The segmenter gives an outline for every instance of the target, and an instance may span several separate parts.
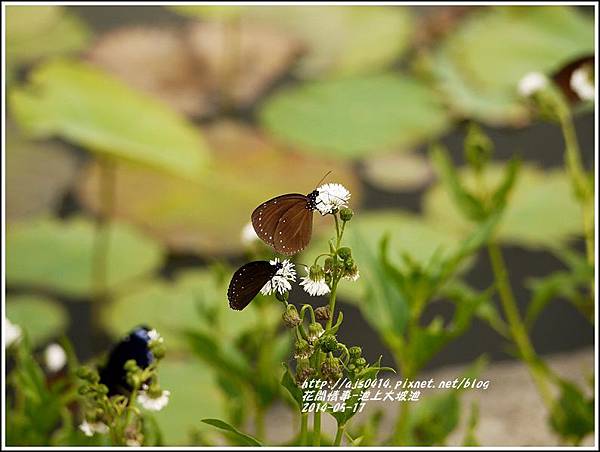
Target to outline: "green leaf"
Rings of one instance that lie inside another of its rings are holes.
[[[65,221],[46,219],[14,223],[8,226],[6,237],[6,278],[8,286],[33,286],[74,297],[89,297],[94,289],[94,246],[96,235],[95,225],[89,220],[82,218],[75,218]],[[107,289],[113,290],[158,268],[162,262],[163,254],[161,247],[126,224],[113,222],[103,231],[108,237],[107,266]]]
[[[380,157],[369,157],[362,161],[363,173],[366,180],[371,184],[381,189],[392,191],[415,191],[425,186],[433,180],[433,171],[430,163],[423,155],[416,153],[402,153],[398,154],[384,155]]]
[[[43,137],[57,135],[86,147],[89,151],[155,167],[179,175],[195,178],[200,176],[208,157],[208,149],[202,138],[198,129],[158,101],[131,89],[115,78],[88,64],[66,60],[56,60],[37,68],[31,76],[29,84],[12,90],[9,94],[11,111],[21,127],[32,136]]]
[[[59,143],[30,141],[25,139],[16,128],[9,123],[6,128],[6,213],[8,221],[20,220],[49,214],[57,208],[62,197],[75,179],[77,164],[75,156],[64,146]]]
[[[241,232],[250,219],[251,212],[262,202],[280,194],[292,192],[309,193],[323,175],[332,170],[336,181],[343,184],[352,192],[353,206],[357,206],[361,197],[361,188],[349,165],[329,160],[324,160],[289,152],[262,137],[257,130],[238,123],[225,121],[215,123],[206,129],[206,136],[216,154],[205,175],[192,181],[172,176],[159,171],[127,164],[119,167],[116,179],[116,199],[114,209],[116,215],[151,232],[173,250],[211,255],[239,253],[247,247],[241,240]],[[82,176],[79,197],[85,206],[97,213],[99,206],[99,164],[91,164]],[[323,225],[332,220],[316,214],[314,233],[318,235]]]
[[[522,165],[508,199],[506,207],[497,229],[497,238],[502,242],[533,248],[553,248],[564,244],[581,233],[580,208],[575,199],[568,178],[562,170],[543,171],[532,165]],[[424,200],[424,210],[427,221],[443,225],[447,230],[459,233],[471,227],[472,223],[465,219],[454,203],[444,186],[437,184],[428,191]],[[499,186],[503,179],[504,165],[493,165],[488,168],[483,178],[488,189]],[[477,186],[474,175],[465,169],[459,172],[461,183],[470,190],[475,190]]]
[[[573,384],[563,380],[560,385],[561,392],[559,397],[555,402],[550,415],[550,425],[561,437],[573,441],[577,444],[587,435],[594,432],[594,419],[595,413],[593,397],[586,397],[578,387]]]
[[[26,333],[33,346],[37,346],[45,344],[48,340],[58,337],[65,331],[68,324],[68,314],[61,305],[46,297],[35,295],[8,295],[6,301],[6,315],[9,320],[23,329]]]
[[[303,392],[301,388],[297,385],[289,367],[288,363],[283,363],[284,371],[281,381],[281,385],[286,388],[289,393],[296,404],[299,410],[301,410],[303,405]]]
[[[433,91],[421,82],[408,76],[383,74],[360,78],[348,78],[308,83],[280,91],[267,100],[260,114],[261,123],[275,136],[307,152],[324,155],[333,155],[344,158],[354,158],[374,153],[415,147],[422,142],[440,135],[449,126],[446,112]]]
[[[438,79],[440,87],[454,108],[465,116],[496,124],[519,124],[528,118],[529,112],[519,97],[516,89],[518,82],[525,74],[534,71],[550,74],[574,59],[584,55],[594,53],[594,20],[573,8],[561,6],[531,7],[506,7],[484,8],[471,14],[463,25],[455,30],[434,55],[431,67],[434,74]]]
[[[201,423],[202,422],[220,429],[231,433],[239,440],[246,445],[251,446],[262,446],[262,444],[252,436],[245,434],[234,428],[234,427],[223,421],[218,419],[202,419]]]
[[[476,430],[478,425],[479,417],[479,405],[477,401],[473,401],[471,405],[471,409],[469,419],[467,424],[467,428],[463,442],[463,445],[469,447],[476,447],[481,445],[477,439]]]
[[[7,66],[16,67],[33,62],[40,58],[54,56],[70,54],[83,49],[89,41],[90,33],[85,24],[67,9],[60,6],[34,6],[12,5],[6,7],[6,58]]]
[[[159,370],[159,377],[161,387],[171,392],[169,403],[163,410],[153,413],[163,435],[164,444],[173,445],[190,445],[190,433],[198,426],[198,418],[207,417],[221,417],[224,413],[225,400],[214,379],[210,368],[197,360],[176,360],[168,358],[160,363]],[[169,343],[165,342],[168,348]]]

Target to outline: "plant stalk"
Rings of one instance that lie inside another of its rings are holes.
[[[344,431],[345,427],[345,425],[343,424],[337,426],[337,430],[333,446],[340,446]]]

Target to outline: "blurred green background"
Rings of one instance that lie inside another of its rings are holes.
[[[480,122],[496,144],[496,158],[503,161],[518,152],[526,162],[500,234],[519,300],[526,300],[530,278],[563,268],[553,252],[566,243],[582,250],[579,213],[563,172],[563,143],[558,126],[535,121],[516,91],[517,82],[529,71],[552,73],[574,59],[594,52],[593,8],[558,7],[255,7],[9,6],[6,10],[6,82],[8,98],[6,148],[6,270],[8,319],[24,327],[38,347],[66,331],[81,360],[89,359],[138,323],[148,322],[166,337],[171,355],[164,369],[164,387],[196,387],[213,376],[204,364],[188,359],[189,351],[176,333],[179,328],[197,325],[197,302],[217,303],[233,332],[254,320],[252,313],[242,319],[228,311],[223,285],[216,284],[207,265],[218,262],[241,264],[249,250],[240,237],[254,207],[270,197],[287,192],[310,192],[325,172],[332,170],[329,180],[350,188],[358,226],[374,249],[383,233],[390,232],[392,246],[425,261],[440,246],[448,251],[467,235],[468,228],[439,187],[425,152],[429,143],[441,140],[460,162],[465,121]],[[573,349],[593,343],[593,327],[568,303],[552,303],[532,330],[534,344],[541,353]],[[470,330],[434,359],[431,366],[470,361],[486,351],[495,359],[507,359],[500,336],[476,320]],[[358,333],[370,360],[389,355],[356,306],[362,295],[361,283],[341,293],[346,322],[339,335],[353,343]],[[159,415],[169,434],[178,439],[186,430],[168,413],[192,410],[205,395],[173,393],[172,409]],[[578,111],[576,125],[587,168],[594,166],[594,111]],[[466,270],[466,281],[483,290],[492,281],[487,259],[475,259]],[[328,227],[317,217],[313,250]],[[98,224],[109,227],[105,249],[98,237]],[[295,303],[312,302],[296,289],[290,296]],[[451,315],[443,304],[427,315]],[[106,272],[98,269],[98,259],[106,264]]]

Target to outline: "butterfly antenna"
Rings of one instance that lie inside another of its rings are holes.
[[[326,179],[328,175],[332,173],[332,170],[328,171],[316,185],[317,187],[321,185],[322,182]]]

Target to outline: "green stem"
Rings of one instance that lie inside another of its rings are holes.
[[[302,446],[306,445],[307,436],[308,422],[308,413],[301,412],[301,416],[300,433],[299,441],[299,445]]]
[[[537,356],[528,336],[525,326],[521,318],[510,283],[505,263],[501,251],[495,242],[491,241],[488,245],[488,250],[497,287],[503,309],[507,320],[510,333],[513,341],[517,347],[521,356],[528,367],[533,379],[536,384],[544,402],[548,408],[552,408],[553,400],[546,379],[547,375],[544,369],[538,362]]]
[[[316,410],[313,415],[313,427],[312,442],[312,446],[320,446],[321,432],[321,413],[320,409],[316,409]]]
[[[337,430],[333,446],[340,446],[344,431],[345,427],[345,425],[343,424],[338,424],[337,429]]]

